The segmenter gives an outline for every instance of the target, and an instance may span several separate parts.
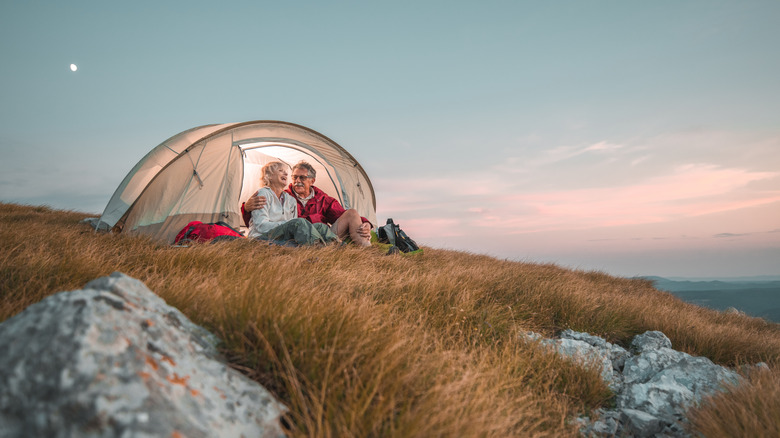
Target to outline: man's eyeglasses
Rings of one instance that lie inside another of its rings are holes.
[[[305,180],[310,177],[307,175],[294,175],[292,176],[293,180],[299,180],[297,179],[304,180]]]

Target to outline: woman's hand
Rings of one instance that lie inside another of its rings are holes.
[[[259,195],[255,194],[247,200],[244,207],[247,212],[251,212],[251,211],[260,209],[266,206],[267,202],[266,198],[262,196],[257,196]]]

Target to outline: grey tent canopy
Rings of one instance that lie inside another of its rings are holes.
[[[299,125],[278,121],[253,121],[238,123],[206,125],[190,129],[175,135],[154,148],[133,167],[112,196],[100,218],[99,227],[125,233],[150,235],[161,240],[172,242],[179,231],[188,223],[195,220],[208,223],[223,221],[238,229],[242,224],[240,205],[261,187],[260,177],[261,167],[270,161],[283,161],[291,166],[301,160],[309,162],[316,170],[316,186],[339,201],[345,209],[355,208],[359,214],[376,224],[376,200],[372,185],[364,170],[352,155],[332,140],[313,130]]]

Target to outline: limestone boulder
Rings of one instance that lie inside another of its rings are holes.
[[[560,339],[573,339],[582,341],[599,350],[601,355],[608,357],[612,364],[612,368],[615,374],[621,374],[626,361],[631,355],[627,350],[617,344],[613,344],[600,337],[586,333],[573,331],[569,328],[560,333]],[[613,376],[615,380],[619,376]],[[621,378],[617,380],[623,380]]]
[[[626,384],[643,383],[648,381],[654,376],[663,370],[681,361],[687,356],[685,353],[668,348],[663,347],[656,350],[645,350],[639,355],[630,356],[625,362],[623,370],[623,379]]]
[[[705,357],[697,357],[665,348],[661,348],[655,352],[646,350],[641,356],[648,355],[659,361],[655,363],[650,363],[649,369],[656,371],[652,373],[643,373],[643,380],[631,380],[616,399],[619,408],[636,409],[658,416],[669,417],[678,416],[688,408],[697,403],[705,396],[723,389],[727,385],[737,385],[740,378],[736,372],[715,364]],[[624,374],[625,381],[629,382],[629,377]]]
[[[153,293],[140,281],[119,273],[89,282],[82,290],[58,293],[47,298],[0,324],[0,438],[41,436],[54,437],[283,437],[279,418],[286,410],[266,389],[226,365],[220,358],[216,348],[217,339]]]
[[[535,333],[522,333],[521,337],[528,342],[534,342],[554,348],[556,352],[588,367],[594,367],[616,395],[616,409],[595,411],[595,419],[579,419],[582,435],[590,437],[609,437],[614,436],[637,437],[688,437],[685,427],[687,410],[701,401],[703,397],[740,382],[740,376],[734,371],[715,364],[705,357],[694,357],[683,352],[673,350],[671,341],[660,331],[649,331],[635,337],[630,346],[630,351],[596,336],[565,329],[557,339],[547,339]]]
[[[613,391],[617,390],[621,385],[620,375],[613,370],[613,366],[608,349],[602,349],[593,346],[582,340],[570,339],[559,339],[550,342],[556,349],[559,354],[569,358],[587,367],[595,368],[600,373],[601,377]]]
[[[553,348],[557,353],[574,361],[586,367],[596,369],[612,391],[618,392],[622,384],[621,367],[629,353],[621,347],[610,343],[600,337],[567,329],[563,331],[558,339],[545,339],[533,332],[529,332],[522,335],[526,340],[538,342],[542,345]]]
[[[665,334],[659,331],[647,331],[645,333],[635,336],[631,343],[631,350],[640,353],[647,350],[656,350],[662,348],[672,348],[672,343]]]

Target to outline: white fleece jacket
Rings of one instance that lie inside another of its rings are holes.
[[[283,191],[281,201],[269,187],[264,187],[258,190],[257,195],[265,197],[267,201],[266,205],[262,208],[251,212],[252,217],[249,224],[249,230],[248,237],[253,238],[264,237],[274,228],[290,220],[298,217],[297,203],[295,199],[285,191]]]

